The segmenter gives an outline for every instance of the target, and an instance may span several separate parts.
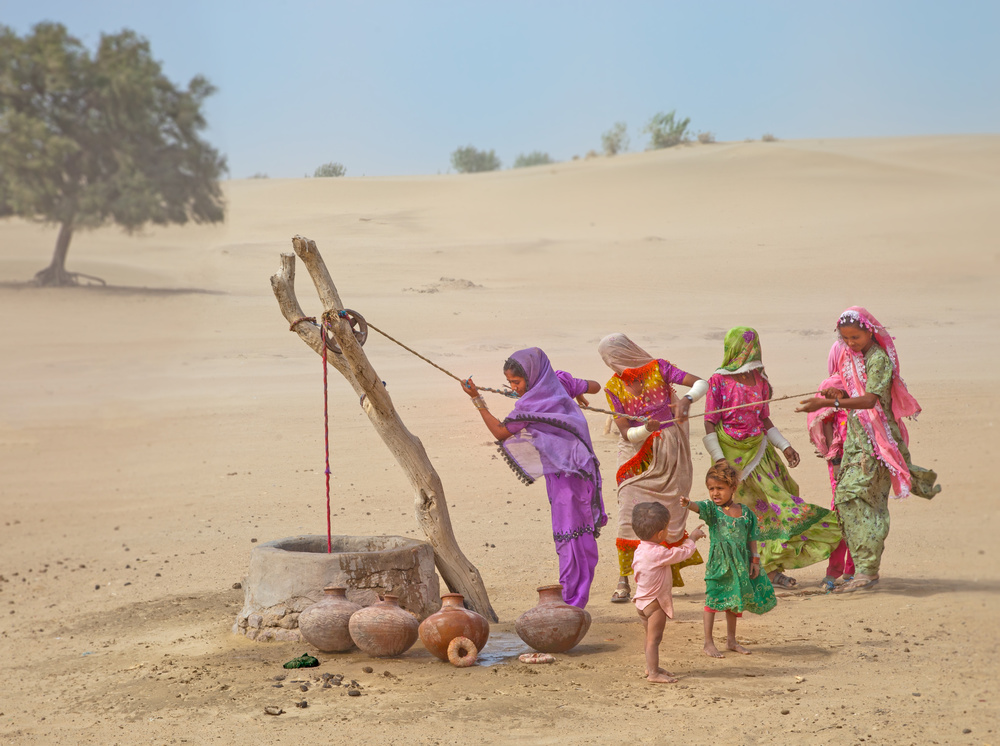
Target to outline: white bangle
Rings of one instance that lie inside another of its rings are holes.
[[[482,396],[479,395],[471,399],[475,407],[480,410],[488,408]]]
[[[698,379],[691,387],[685,396],[686,396],[690,399],[692,403],[700,399],[705,396],[709,389],[708,382],[703,379]]]
[[[772,427],[766,433],[768,441],[776,448],[781,451],[783,451],[791,446],[791,445],[782,435],[776,427]]]
[[[644,424],[640,426],[629,428],[626,435],[627,439],[632,443],[643,443],[651,434]]]
[[[703,438],[703,442],[709,454],[712,458],[713,462],[726,459],[719,443],[718,434],[714,432],[705,435]]]

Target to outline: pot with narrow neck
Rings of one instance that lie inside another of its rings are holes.
[[[298,618],[299,630],[302,638],[322,652],[341,652],[349,650],[355,646],[348,629],[350,617],[363,607],[347,599],[345,587],[327,586],[324,590],[324,598],[301,612]]]
[[[419,625],[418,633],[422,643],[433,655],[444,661],[449,660],[448,651],[449,644],[457,637],[465,637],[472,641],[478,651],[482,651],[489,638],[490,626],[486,618],[474,611],[465,608],[463,595],[456,593],[447,593],[442,595],[442,608],[427,618]]]
[[[559,653],[568,651],[577,645],[585,636],[591,624],[591,616],[586,610],[565,603],[562,598],[562,587],[559,583],[536,588],[539,595],[538,604],[521,615],[515,622],[515,628],[518,635],[524,642],[539,652],[548,653]]]
[[[401,655],[414,644],[418,636],[418,622],[415,616],[398,605],[398,596],[387,594],[383,600],[357,611],[350,617],[349,630],[351,638],[362,651],[373,657],[391,657]]]

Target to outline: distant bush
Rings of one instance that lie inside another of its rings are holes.
[[[702,144],[708,144],[715,143],[716,141],[714,133],[710,132],[699,132],[697,136],[698,142]]]
[[[548,154],[540,151],[534,151],[530,153],[518,155],[514,163],[513,168],[518,168],[549,164],[554,162]]]
[[[451,155],[451,162],[454,169],[459,173],[469,173],[493,171],[501,168],[501,162],[493,150],[481,151],[470,145],[463,148],[456,149]]]
[[[344,166],[337,162],[329,162],[318,167],[314,173],[314,177],[341,177],[346,174],[346,170]]]
[[[611,129],[603,133],[601,137],[603,150],[606,156],[614,156],[621,152],[627,151],[629,144],[629,139],[627,133],[626,122],[616,122]]]
[[[671,147],[689,141],[690,136],[687,130],[691,118],[680,120],[676,119],[675,110],[666,114],[660,113],[653,116],[643,131],[651,135],[650,149],[661,149]]]
[[[262,172],[258,172],[253,174],[250,178],[253,179],[267,179],[269,178],[268,174]]]
[[[778,140],[774,135],[769,133],[765,133],[760,139],[764,142],[774,142]]]

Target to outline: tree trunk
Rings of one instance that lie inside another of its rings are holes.
[[[332,325],[331,331],[342,354],[327,352],[328,363],[344,376],[361,398],[362,406],[376,430],[406,474],[415,492],[415,509],[418,522],[434,550],[436,564],[448,588],[462,594],[471,608],[493,621],[498,621],[478,570],[462,553],[453,532],[441,482],[419,440],[407,430],[393,406],[391,398],[345,320],[337,318]],[[294,292],[295,255],[281,254],[281,270],[271,277],[272,288],[283,314],[304,342],[321,354],[325,343],[318,326],[308,323],[295,323],[304,317]],[[338,293],[314,242],[297,235],[293,240],[294,250],[308,270],[326,312],[336,319],[336,313],[344,308]]]
[[[61,286],[75,284],[75,277],[65,271],[65,263],[73,231],[72,220],[65,220],[61,225],[52,260],[49,266],[35,275],[34,280],[36,284],[43,286]]]

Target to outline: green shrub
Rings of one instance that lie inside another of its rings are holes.
[[[651,135],[650,149],[661,149],[671,147],[689,141],[690,136],[687,130],[691,118],[676,120],[675,110],[666,114],[660,113],[653,116],[643,131]]]
[[[550,164],[554,162],[548,154],[540,151],[534,151],[530,153],[518,155],[514,163],[513,168],[518,168]]]
[[[329,162],[318,167],[314,173],[314,177],[341,177],[346,174],[346,170],[344,166],[337,162]]]
[[[463,148],[458,148],[451,154],[451,162],[454,169],[459,173],[472,173],[498,170],[501,166],[501,162],[493,150],[481,151],[470,145]]]
[[[769,133],[765,133],[761,139],[764,142],[774,142],[778,140],[774,135]]]
[[[616,122],[611,129],[603,133],[601,137],[603,150],[606,156],[614,156],[621,152],[628,151],[629,139],[626,130],[626,122]]]
[[[702,144],[708,144],[715,143],[716,141],[714,133],[710,132],[699,132],[697,136],[698,142]]]

